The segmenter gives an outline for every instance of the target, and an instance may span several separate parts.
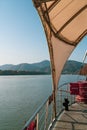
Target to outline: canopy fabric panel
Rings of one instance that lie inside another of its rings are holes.
[[[40,16],[42,23],[43,24],[47,39],[50,55],[51,62],[52,68],[53,84],[54,88],[57,88],[58,81],[64,65],[67,59],[70,55],[79,42],[87,33],[87,0],[33,0],[35,6]]]
[[[53,34],[51,39],[53,51],[53,56],[55,68],[55,74],[56,72],[55,77],[55,84],[57,87],[58,81],[60,78],[61,72],[63,68],[66,61],[70,55],[72,51],[73,51],[75,47],[67,44],[64,44],[64,42],[60,40],[55,37],[54,36]]]

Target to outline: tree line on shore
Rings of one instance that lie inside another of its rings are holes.
[[[2,71],[4,70],[0,70],[0,75],[40,75],[44,74],[42,75],[48,74],[50,73],[43,72],[39,72],[27,71],[19,71],[7,70]]]

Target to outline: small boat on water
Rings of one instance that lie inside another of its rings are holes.
[[[82,125],[81,130],[87,130],[87,126],[86,122],[81,123],[83,122],[77,120],[77,116],[73,117],[71,111],[73,112],[74,112],[74,110],[78,112],[82,110],[83,111],[85,112],[86,116],[85,120],[87,121],[87,104],[82,104],[84,106],[81,106],[81,104],[74,104],[70,109],[71,110],[69,113],[62,113],[62,116],[60,116],[61,112],[64,110],[63,106],[64,98],[66,97],[70,100],[70,104],[75,103],[76,99],[80,102],[80,101],[84,101],[83,100],[84,94],[82,93],[82,89],[81,85],[85,84],[86,84],[85,88],[87,85],[87,81],[83,82],[77,82],[77,86],[79,86],[80,85],[80,94],[75,98],[76,92],[78,88],[75,83],[71,85],[71,94],[70,91],[70,83],[67,84],[69,85],[63,84],[62,86],[58,86],[59,80],[64,66],[67,60],[71,54],[80,42],[81,41],[83,37],[87,35],[87,0],[33,0],[34,5],[37,10],[43,25],[47,40],[49,50],[51,65],[52,76],[53,82],[52,86],[53,90],[52,95],[50,95],[47,99],[38,109],[25,125],[23,129],[24,130],[46,130],[50,129],[57,130],[71,130],[71,129],[75,130],[79,129],[79,126]],[[57,127],[54,127],[55,123],[56,120],[58,122],[56,126]],[[32,123],[35,127],[30,128]],[[84,89],[84,92],[87,90],[87,89]],[[85,98],[87,102],[87,97],[85,97]],[[78,113],[74,113],[75,116]],[[84,117],[85,117],[84,113],[82,113]],[[68,114],[68,117],[64,116]],[[82,116],[80,120],[83,120]],[[87,52],[86,54],[85,58],[87,56]],[[69,118],[73,120],[70,121]],[[74,94],[72,94],[73,92],[74,90]],[[82,94],[83,96],[81,99]],[[64,119],[65,119],[63,122],[62,121]],[[60,119],[62,120],[58,121]],[[78,121],[79,125],[77,123]]]

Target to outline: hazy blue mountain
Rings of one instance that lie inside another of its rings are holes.
[[[0,70],[4,71],[5,70],[18,71],[22,71],[37,72],[42,72],[49,73],[50,75],[51,71],[50,66],[50,62],[48,60],[44,60],[44,61],[36,63],[28,64],[30,63],[22,63],[17,65],[7,64],[0,66]],[[64,74],[78,74],[83,64],[80,62],[70,60],[68,61],[67,61],[62,72]]]
[[[68,74],[66,73],[71,74],[78,74],[80,70],[83,65],[82,62],[75,61],[71,60],[69,60],[69,62],[68,60],[64,66],[64,68],[62,72],[64,74]]]
[[[0,70],[9,70],[15,65],[9,64],[4,64],[6,65],[1,65],[0,68]]]
[[[44,61],[36,63],[29,64],[27,63],[18,64],[18,65],[7,64],[0,66],[0,70],[7,70],[20,71],[29,71],[42,72],[42,71],[46,72],[44,71],[48,72],[49,71],[50,73],[50,62],[48,60],[44,60]]]

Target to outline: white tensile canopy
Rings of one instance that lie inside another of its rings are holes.
[[[49,50],[50,55],[52,72],[53,82],[53,89],[56,89],[58,85],[58,83],[60,76],[62,70],[66,61],[74,49],[80,41],[87,33],[87,0],[33,0],[35,6],[40,16],[42,23],[43,24],[47,39]]]

